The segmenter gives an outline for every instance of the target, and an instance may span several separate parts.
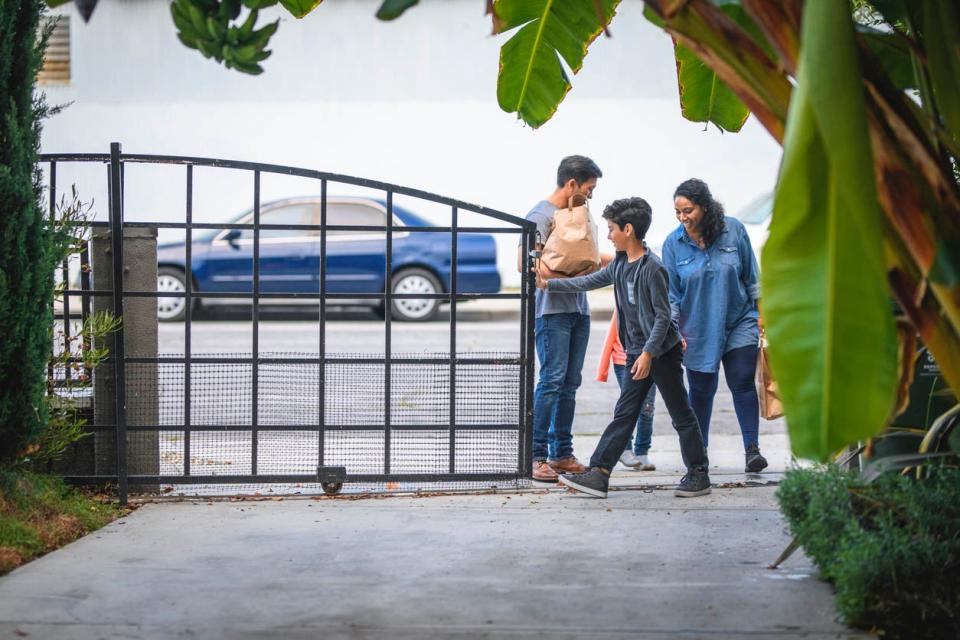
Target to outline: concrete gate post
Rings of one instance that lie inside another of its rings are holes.
[[[125,228],[123,238],[123,252],[124,291],[156,291],[157,281],[157,229]],[[158,357],[157,300],[151,297],[124,297],[122,327],[124,337],[124,349],[127,357]],[[157,425],[159,420],[158,364],[128,364],[125,371],[127,427]],[[127,435],[127,466],[129,475],[159,475],[159,433],[155,431],[130,431]],[[115,381],[112,363],[103,363],[95,372],[95,424],[115,424]],[[96,290],[112,290],[113,257],[110,231],[103,231],[92,236],[93,285]],[[116,474],[116,434],[112,431],[102,431],[95,434],[95,466],[97,475]],[[113,311],[113,299],[109,296],[95,296],[93,311]],[[137,486],[137,490],[148,490],[152,487]]]

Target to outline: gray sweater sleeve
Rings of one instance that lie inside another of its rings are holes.
[[[668,294],[669,283],[667,270],[661,265],[656,265],[656,268],[648,269],[642,285],[648,287],[651,303],[655,314],[655,318],[647,340],[644,345],[643,350],[650,353],[653,357],[658,357],[665,352],[664,343],[672,318],[671,307]]]
[[[570,278],[561,278],[551,279],[547,281],[547,291],[554,292],[574,292],[587,291],[614,284],[614,266],[617,260],[613,260],[607,266],[596,272],[582,276]]]

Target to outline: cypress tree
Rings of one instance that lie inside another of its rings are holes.
[[[40,120],[45,110],[42,100],[33,99],[36,76],[42,62],[42,39],[38,35],[38,26],[43,8],[40,0],[0,0],[0,468],[11,463],[47,422],[44,401],[46,364],[51,348],[52,302],[52,266],[50,262],[50,230],[40,203],[42,194],[41,176],[37,163],[40,133]]]

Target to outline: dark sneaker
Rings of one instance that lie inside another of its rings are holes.
[[[598,468],[593,468],[583,473],[573,474],[564,474],[559,477],[560,483],[569,487],[575,490],[597,498],[606,498],[609,484],[609,476]]]
[[[532,479],[534,483],[554,485],[558,482],[558,474],[548,465],[546,461],[541,460],[539,461],[534,461],[533,464]]]
[[[757,473],[768,467],[768,462],[761,454],[758,445],[754,444],[748,446],[745,451],[745,458],[746,462],[745,467],[745,472],[752,473]]]
[[[586,472],[590,469],[578,461],[576,457],[570,457],[548,461],[549,466],[557,473],[572,473],[577,474]]]
[[[696,468],[688,471],[675,490],[675,496],[680,497],[694,497],[709,494],[711,491],[711,486],[708,474],[706,470],[702,468]]]

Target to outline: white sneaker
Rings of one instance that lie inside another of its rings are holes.
[[[625,450],[620,457],[620,462],[625,466],[635,469],[641,465],[641,461],[639,457],[635,455],[631,450]]]
[[[635,468],[636,470],[645,471],[652,471],[656,470],[655,464],[651,462],[648,455],[635,456],[639,464]]]

